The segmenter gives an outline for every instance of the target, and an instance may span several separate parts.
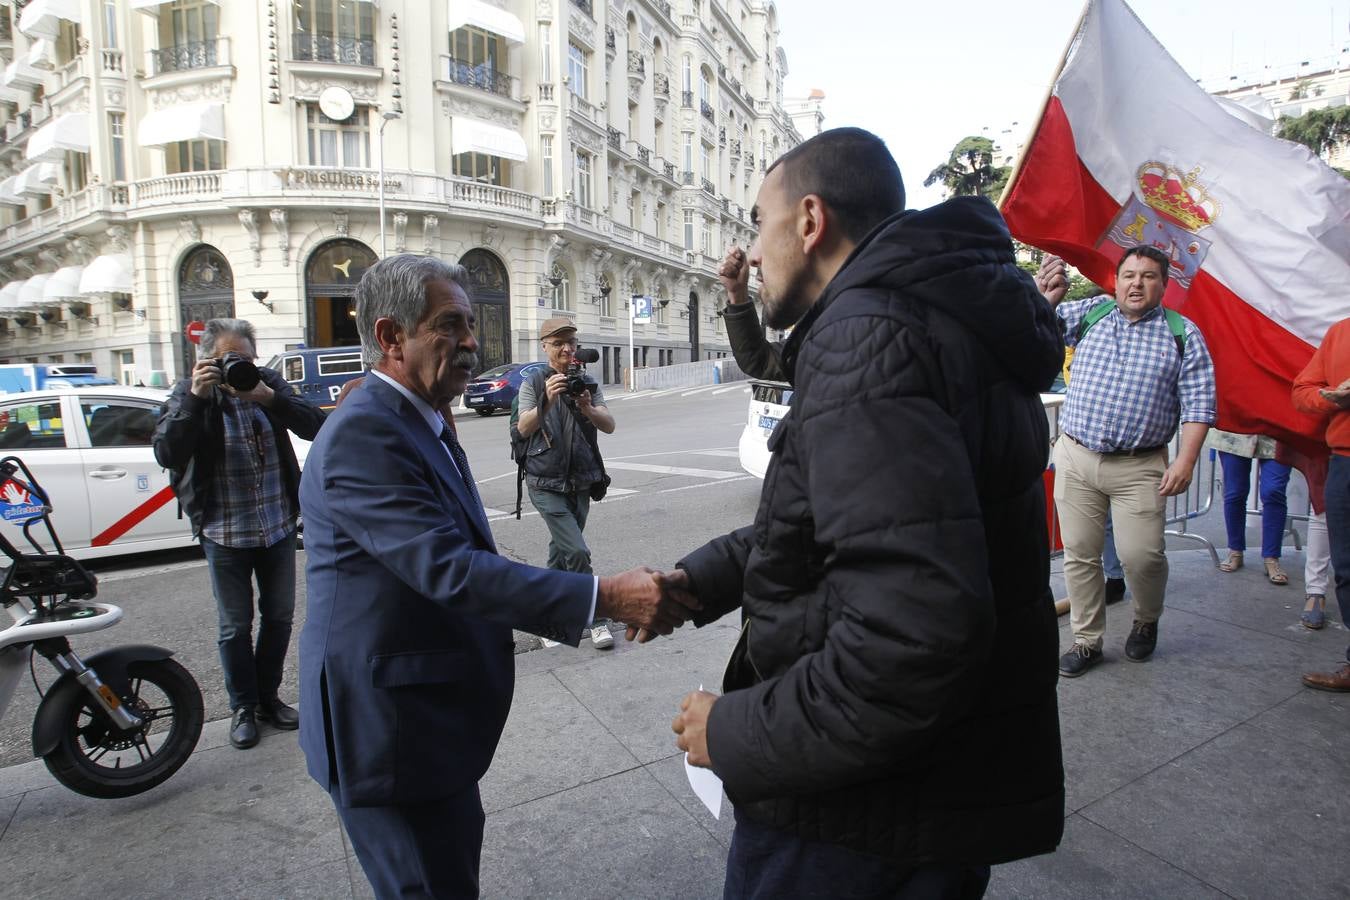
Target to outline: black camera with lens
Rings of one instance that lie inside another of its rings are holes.
[[[215,361],[221,369],[223,382],[237,391],[248,392],[257,386],[261,379],[259,373],[258,368],[253,361],[234,351],[229,351]]]
[[[575,398],[588,391],[594,392],[595,382],[585,374],[585,364],[597,362],[599,358],[599,352],[594,349],[578,349],[573,354],[572,361],[568,365],[566,372],[566,394]]]

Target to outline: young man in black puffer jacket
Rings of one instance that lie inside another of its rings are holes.
[[[728,897],[813,896],[980,897],[992,865],[1055,849],[1062,834],[1064,793],[1056,698],[1057,639],[1042,481],[1048,455],[1047,424],[1038,394],[1054,381],[1064,346],[1051,309],[1015,262],[1009,233],[994,206],[982,198],[959,197],[924,211],[905,211],[901,175],[881,140],[856,128],[819,134],[781,158],[766,175],[754,213],[761,233],[746,262],[760,269],[763,316],[771,328],[795,326],[781,353],[782,374],[795,386],[789,413],[769,440],[773,454],[754,525],[715,540],[682,560],[669,583],[693,590],[703,603],[698,625],[741,607],[745,624],[720,697],[701,691],[687,696],[674,723],[680,748],[722,777],[738,817],[726,873]]]

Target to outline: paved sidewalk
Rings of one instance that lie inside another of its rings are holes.
[[[1300,628],[1302,553],[1286,550],[1289,587],[1269,586],[1257,568],[1220,576],[1202,550],[1171,552],[1172,576],[1158,653],[1147,665],[1127,664],[1120,653],[1130,622],[1129,602],[1110,607],[1106,664],[1059,687],[1069,799],[1065,842],[1057,853],[996,868],[988,897],[1254,897],[1343,898],[1350,895],[1350,810],[1350,696],[1305,691],[1297,678],[1304,669],[1334,666],[1350,637],[1337,621],[1318,634]],[[700,684],[716,685],[736,633],[733,619],[642,647],[622,645],[610,652],[561,647],[519,655],[515,705],[494,765],[481,786],[488,819],[481,881],[485,897],[631,898],[719,897],[731,825],[728,809],[717,822],[699,805],[686,783],[668,726],[679,696]],[[327,796],[306,776],[294,733],[265,732],[261,746],[245,753],[227,746],[227,721],[209,722],[193,759],[168,783],[142,797],[116,801],[87,800],[55,784],[39,761],[0,771],[0,894],[18,898],[370,897]],[[1061,643],[1069,645],[1067,618],[1061,620]]]

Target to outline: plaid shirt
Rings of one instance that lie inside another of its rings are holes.
[[[1078,346],[1078,330],[1084,316],[1108,296],[1061,303],[1056,310],[1069,346],[1076,347],[1061,422],[1062,430],[1088,449],[1103,452],[1159,446],[1170,442],[1180,422],[1215,423],[1216,416],[1214,364],[1200,331],[1186,319],[1184,356],[1180,355],[1161,306],[1132,323],[1116,308],[1093,325]]]
[[[267,417],[260,405],[222,393],[223,451],[217,462],[202,529],[204,538],[227,547],[239,549],[271,547],[295,529],[296,512],[285,489],[276,443],[277,438]]]

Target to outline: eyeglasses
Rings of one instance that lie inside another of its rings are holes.
[[[574,349],[578,346],[578,341],[574,339],[570,340],[562,341],[546,341],[547,345],[556,349],[561,349],[565,347]]]

